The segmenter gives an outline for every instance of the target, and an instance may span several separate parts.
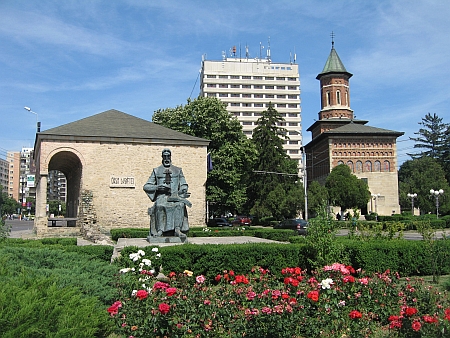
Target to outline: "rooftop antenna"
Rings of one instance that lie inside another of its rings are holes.
[[[233,46],[232,49],[233,57],[236,58],[236,46]]]
[[[267,56],[267,60],[270,61],[271,61],[270,48],[270,36],[268,37],[268,41]]]
[[[333,31],[332,31],[330,35],[330,36],[332,40],[332,49],[334,49],[334,39],[335,35]]]
[[[245,51],[246,59],[250,58],[249,57],[249,51],[247,43],[246,42]]]
[[[293,62],[295,65],[296,61],[296,55],[295,46],[294,49],[294,58]]]
[[[222,51],[222,58],[225,62],[226,58],[226,52],[224,51]]]
[[[259,59],[262,60],[262,50],[264,47],[264,45],[263,47],[261,41],[260,44],[260,54]]]

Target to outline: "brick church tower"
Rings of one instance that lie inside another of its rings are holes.
[[[354,175],[368,183],[370,192],[373,196],[365,209],[361,210],[361,214],[375,212],[381,215],[389,215],[401,212],[398,200],[398,184],[396,139],[405,133],[367,126],[368,121],[354,119],[354,112],[350,107],[350,92],[349,79],[353,76],[345,68],[334,47],[333,40],[331,51],[322,71],[316,78],[320,81],[321,97],[321,108],[318,119],[307,130],[312,132],[312,141],[305,145],[307,176],[308,184],[315,180],[324,184],[327,176],[336,165],[343,164],[348,165]]]

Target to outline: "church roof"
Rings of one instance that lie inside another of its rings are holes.
[[[381,134],[400,136],[404,134],[403,132],[399,132],[386,129],[379,128],[351,122],[347,124],[331,130],[324,132],[324,134],[361,134],[365,135],[374,134],[380,135]]]
[[[113,139],[118,141],[122,140],[128,142],[142,143],[157,142],[171,142],[176,141],[184,143],[192,143],[209,144],[208,140],[196,137],[179,132],[140,118],[113,109],[47,130],[41,132],[37,135],[40,139],[55,138],[61,137],[64,138],[71,138],[91,140],[109,140]]]
[[[333,137],[333,136],[337,137],[354,136],[362,137],[377,136],[382,136],[401,137],[405,133],[381,128],[373,127],[358,123],[350,122],[342,126],[332,129],[323,132],[309,142],[305,147],[309,148],[321,140],[325,138]],[[360,122],[365,122],[364,120]]]
[[[348,75],[350,77],[353,75],[347,71],[344,65],[338,55],[335,49],[333,43],[332,48],[324,67],[322,71],[317,77],[317,79],[320,79],[320,77],[326,74],[335,73],[344,73]]]

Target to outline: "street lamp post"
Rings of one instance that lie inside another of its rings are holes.
[[[438,219],[439,213],[439,197],[444,194],[444,190],[443,189],[435,190],[431,189],[430,192],[431,196],[435,198],[436,208],[436,213]]]
[[[20,205],[20,213],[19,217],[20,221],[22,219],[22,215],[25,201],[25,193],[24,189],[25,183],[25,177],[23,176],[20,177],[21,189],[21,193],[22,197]]]
[[[304,195],[305,201],[304,199],[305,209],[305,218],[304,216],[305,221],[308,221],[308,201],[307,184],[307,180],[306,161],[306,152],[304,147],[301,147],[302,154],[303,170],[303,179],[304,191]]]
[[[377,199],[381,196],[378,192],[378,194],[371,194],[371,195],[373,198],[375,202],[375,207],[376,221],[378,221],[378,217],[377,204]]]
[[[30,107],[25,106],[24,109],[36,115],[36,128],[37,132],[40,132],[40,124],[38,120],[38,114],[36,112],[32,111]]]
[[[417,194],[416,193],[410,194],[412,193],[408,193],[407,195],[411,200],[411,204],[412,216],[414,216],[414,199],[417,198]]]

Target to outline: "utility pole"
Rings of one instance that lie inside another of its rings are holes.
[[[301,147],[302,155],[303,175],[304,194],[305,202],[304,200],[305,208],[305,218],[304,216],[305,221],[308,221],[308,201],[307,184],[307,180],[306,161],[306,152],[304,147]]]

